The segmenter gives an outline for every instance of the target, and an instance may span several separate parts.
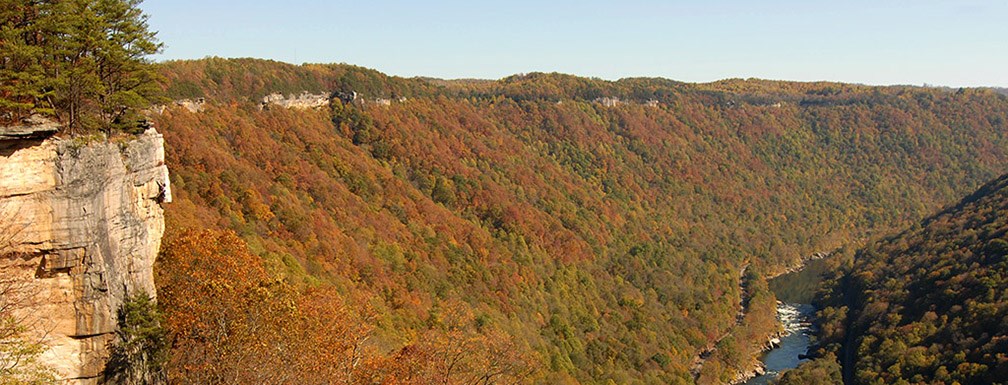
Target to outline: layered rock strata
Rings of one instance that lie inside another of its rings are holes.
[[[164,156],[163,137],[152,128],[142,134],[119,141],[47,138],[19,135],[30,139],[0,140],[0,237],[3,249],[0,255],[0,273],[25,280],[35,299],[19,310],[30,316],[34,332],[43,337],[46,348],[41,359],[67,383],[89,384],[97,382],[108,356],[108,348],[117,326],[116,313],[126,297],[142,291],[154,296],[153,265],[159,249],[164,228],[162,203],[171,201],[171,191]]]

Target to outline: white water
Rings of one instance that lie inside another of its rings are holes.
[[[766,353],[762,358],[766,371],[764,375],[755,377],[744,383],[748,385],[761,385],[769,383],[778,376],[780,372],[793,368],[805,360],[797,358],[801,354],[806,354],[810,342],[809,337],[811,332],[808,322],[808,318],[815,309],[809,304],[781,304],[777,307],[778,318],[784,328],[785,335],[780,338],[780,345]]]

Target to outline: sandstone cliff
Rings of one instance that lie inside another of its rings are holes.
[[[117,310],[126,296],[142,290],[154,296],[155,292],[152,269],[164,229],[163,211],[160,204],[171,200],[167,168],[164,164],[163,138],[155,130],[151,129],[141,135],[122,141],[96,140],[86,143],[80,139],[36,138],[0,140],[0,233],[11,240],[5,256],[0,257],[0,273],[24,276],[30,283],[38,301],[27,310],[36,321],[36,329],[45,335],[47,350],[41,358],[67,383],[95,383],[108,358],[107,344],[114,338]]]

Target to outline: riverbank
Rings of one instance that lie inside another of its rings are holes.
[[[746,378],[736,382],[735,384],[756,385],[762,385],[770,383],[783,371],[797,367],[800,363],[806,360],[802,357],[807,351],[810,344],[811,327],[809,321],[815,310],[813,306],[808,304],[800,304],[778,303],[778,317],[784,328],[777,340],[776,345],[764,352],[760,362],[760,370],[755,370]]]
[[[776,299],[759,273],[753,273],[743,267],[739,269],[738,312],[735,323],[721,332],[718,338],[699,351],[691,367],[694,381],[699,384],[723,384],[737,382],[732,379],[741,379],[748,371],[741,368],[754,368],[759,362],[759,358],[766,347],[766,342],[781,329],[777,314]]]
[[[760,358],[755,360],[749,369],[738,374],[729,384],[732,385],[747,384],[751,380],[767,374],[767,367],[763,359],[767,353],[779,347],[783,338],[787,335],[787,331],[783,329],[769,335],[767,339],[760,349],[759,354]],[[778,319],[780,319],[780,312],[778,307]]]
[[[764,345],[758,361],[748,370],[738,375],[732,384],[760,385],[769,383],[782,371],[796,367],[802,360],[798,356],[806,354],[810,343],[810,321],[815,309],[810,304],[821,281],[822,274],[827,268],[826,258],[834,254],[834,251],[827,253],[814,253],[802,259],[799,265],[788,268],[782,273],[773,275],[768,282],[768,286],[778,300],[776,309],[778,322],[782,326],[781,330],[768,337],[768,343]]]

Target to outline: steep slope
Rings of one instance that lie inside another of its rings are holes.
[[[373,294],[377,331],[370,343],[389,353],[411,344],[436,321],[440,304],[459,299],[474,311],[479,325],[494,325],[540,357],[546,382],[724,383],[744,369],[761,341],[749,337],[773,332],[772,318],[760,317],[736,330],[743,266],[754,281],[809,254],[914,220],[1005,169],[1008,159],[1005,125],[1008,99],[985,90],[959,92],[905,87],[880,88],[828,83],[798,83],[734,80],[696,86],[657,79],[632,79],[610,82],[552,74],[532,74],[495,81],[435,81],[386,77],[374,71],[343,65],[292,66],[268,61],[211,59],[161,65],[172,97],[208,99],[200,113],[171,107],[155,118],[165,134],[178,199],[168,212],[169,227],[210,227],[235,230],[254,252],[305,284],[337,287],[339,292]],[[295,95],[302,91],[334,93],[328,110],[261,109],[260,98],[277,91]],[[717,339],[719,356],[694,380],[689,365]],[[773,301],[760,300],[756,314],[772,314]]]
[[[862,384],[889,383],[935,383],[988,384],[1003,382],[1008,376],[1008,262],[1008,174],[990,182],[957,204],[905,231],[873,243],[856,254],[853,267],[845,280],[850,319],[845,347],[850,353],[845,361],[849,383]]]

